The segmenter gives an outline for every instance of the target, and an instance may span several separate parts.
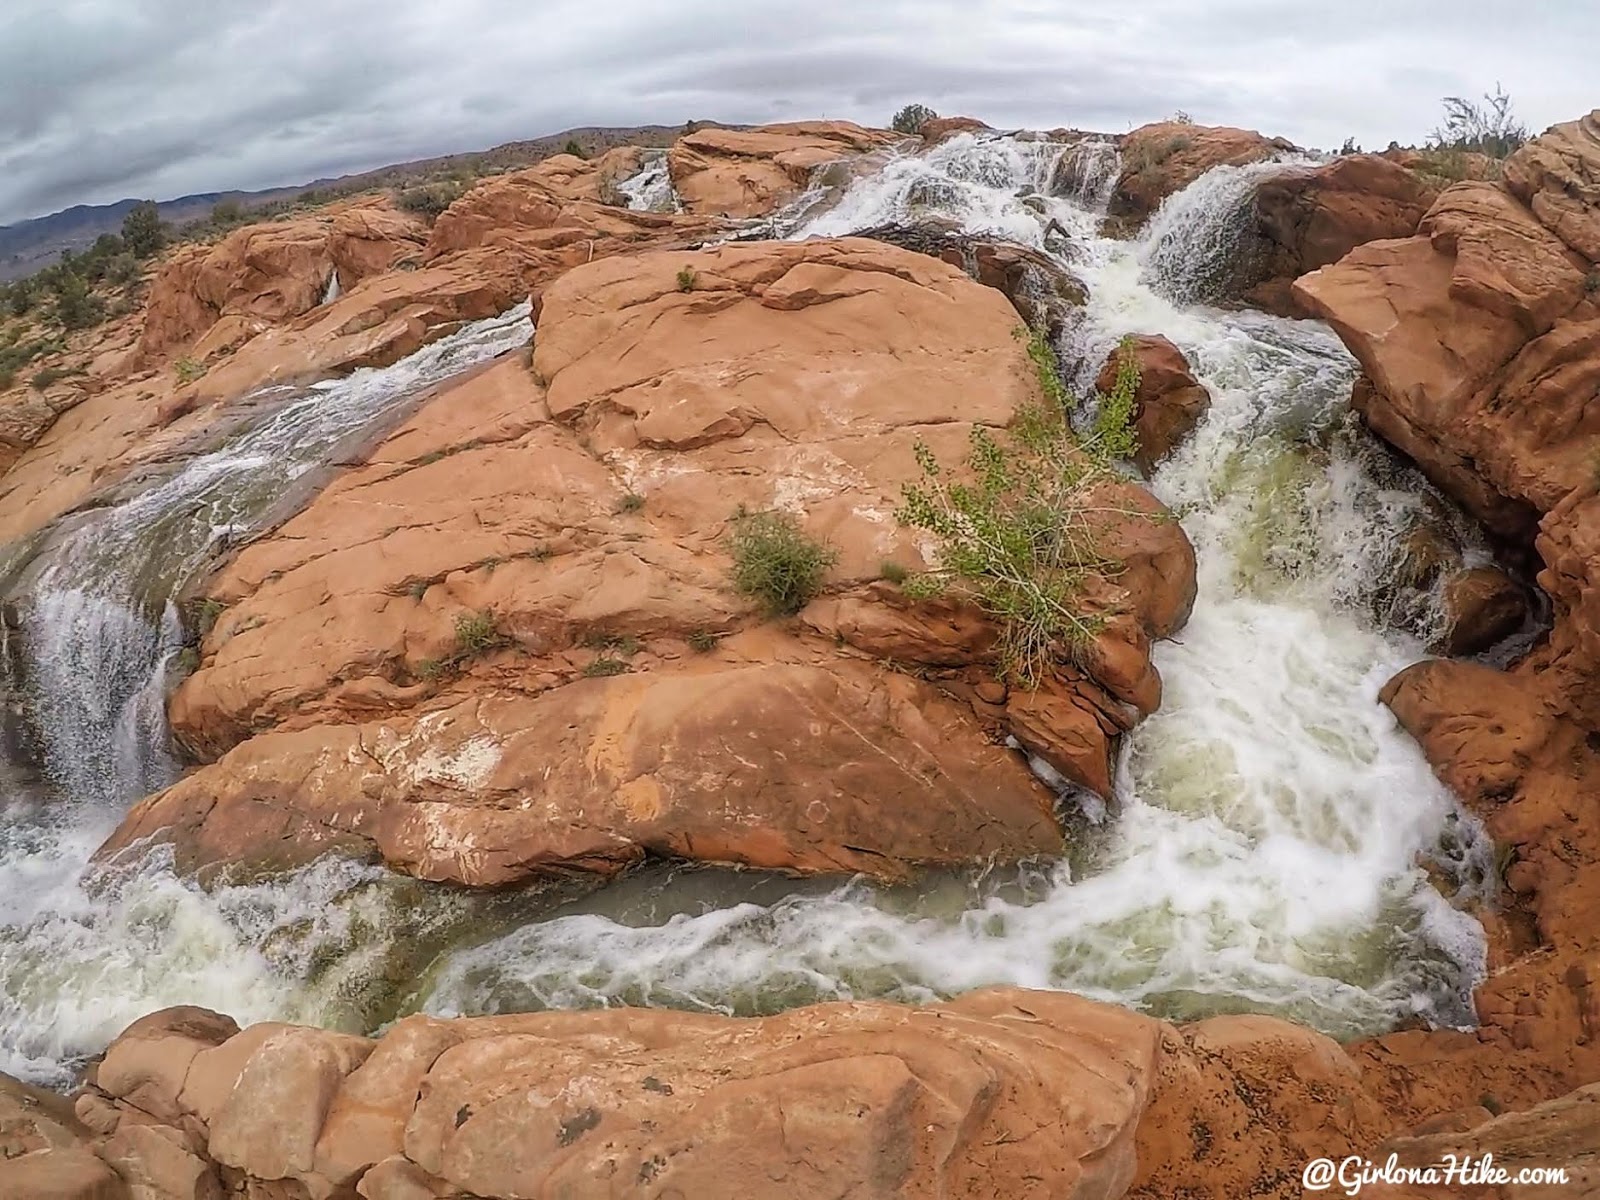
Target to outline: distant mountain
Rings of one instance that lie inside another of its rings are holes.
[[[234,200],[247,209],[296,198],[310,190],[348,194],[371,189],[402,186],[457,170],[505,169],[524,166],[561,151],[574,139],[591,155],[618,145],[666,146],[683,133],[683,126],[652,125],[636,127],[581,127],[525,141],[507,143],[485,151],[469,152],[391,165],[356,174],[254,192],[235,191],[194,194],[158,204],[162,220],[178,225],[208,217],[218,201]],[[53,214],[0,227],[0,282],[28,275],[56,261],[63,251],[81,251],[103,234],[119,232],[126,213],[139,201],[131,198],[107,205],[79,205]],[[718,122],[693,122],[696,127],[716,126]]]

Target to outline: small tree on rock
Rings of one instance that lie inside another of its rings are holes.
[[[910,135],[917,134],[924,123],[937,117],[938,113],[930,107],[919,103],[913,103],[905,106],[896,113],[891,122],[891,128],[897,132]]]
[[[136,205],[125,217],[122,228],[122,238],[128,249],[139,259],[148,258],[159,252],[167,243],[168,229],[161,219],[156,204],[151,201],[143,201]]]

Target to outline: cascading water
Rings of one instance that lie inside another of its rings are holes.
[[[1074,846],[1067,862],[1018,870],[942,874],[899,888],[691,870],[646,870],[534,920],[510,909],[489,920],[460,895],[332,860],[281,881],[202,890],[175,875],[159,850],[141,862],[85,872],[84,865],[129,798],[166,779],[159,700],[178,625],[166,601],[222,542],[254,527],[300,473],[407,394],[524,336],[517,317],[470,330],[397,367],[307,393],[268,397],[270,414],[220,447],[109,506],[68,517],[6,560],[25,638],[21,681],[37,712],[62,714],[41,755],[66,802],[15,806],[0,828],[0,1070],[56,1081],[133,1017],[166,1003],[207,1003],[247,1020],[271,1017],[367,1028],[408,1010],[465,1013],[632,1002],[762,1013],[817,999],[882,996],[918,1002],[996,981],[1076,991],[1177,1017],[1240,1010],[1280,1012],[1342,1035],[1383,1029],[1414,1015],[1447,1025],[1471,1022],[1470,988],[1484,970],[1481,930],[1430,886],[1418,859],[1430,859],[1470,887],[1486,871],[1484,843],[1374,697],[1382,680],[1418,655],[1432,613],[1425,597],[1397,603],[1395,545],[1432,500],[1343,417],[1354,364],[1324,326],[1201,306],[1254,185],[1282,164],[1212,173],[1169,202],[1137,244],[1102,240],[1096,230],[1118,167],[1114,145],[965,135],[806,196],[773,227],[795,238],[931,219],[1053,253],[1089,286],[1091,300],[1062,350],[1086,380],[1126,332],[1163,332],[1182,348],[1214,398],[1208,418],[1151,483],[1180,512],[1200,559],[1199,597],[1189,627],[1155,653],[1167,687],[1164,707],[1127,739],[1111,810],[1063,798]],[[620,186],[634,208],[669,203],[670,182],[659,159]]]
[[[1375,698],[1382,681],[1422,653],[1414,629],[1375,620],[1373,598],[1391,588],[1392,545],[1425,505],[1420,479],[1409,492],[1374,483],[1362,467],[1366,444],[1341,418],[1356,367],[1322,325],[1196,306],[1210,247],[1226,246],[1252,186],[1282,164],[1214,173],[1172,200],[1137,244],[1099,239],[1095,207],[1110,185],[1061,186],[1061,146],[965,134],[858,181],[823,214],[802,218],[791,236],[828,235],[934,218],[1050,251],[1061,229],[1072,238],[1072,265],[1092,296],[1067,352],[1088,378],[1125,333],[1162,332],[1182,347],[1214,398],[1209,417],[1152,481],[1154,491],[1180,510],[1200,561],[1199,596],[1188,628],[1155,652],[1166,686],[1163,708],[1126,740],[1112,818],[1077,819],[1071,861],[1046,869],[942,877],[906,890],[867,885],[715,899],[715,888],[655,877],[446,960],[431,985],[426,1007],[441,1014],[638,1001],[756,1013],[816,999],[880,996],[919,1001],[994,982],[1072,990],[1179,1018],[1240,1009],[1281,1013],[1342,1035],[1380,1030],[1415,1015],[1440,1024],[1472,1023],[1470,990],[1485,968],[1480,927],[1435,891],[1417,861],[1427,857],[1471,888],[1487,871],[1487,845]]]
[[[339,943],[352,917],[329,901],[358,887],[378,891],[398,885],[365,868],[326,863],[281,886],[222,888],[211,896],[176,878],[161,857],[111,870],[86,869],[90,856],[131,802],[173,780],[164,713],[166,673],[181,645],[182,630],[172,599],[215,551],[257,528],[306,474],[424,389],[527,341],[529,306],[524,304],[497,318],[468,325],[394,365],[301,389],[269,388],[241,406],[247,415],[224,441],[167,474],[152,471],[104,504],[65,516],[7,555],[5,578],[18,629],[7,633],[12,688],[29,714],[52,799],[0,805],[0,1071],[50,1077],[62,1061],[92,1049],[122,1023],[162,1002],[213,1003],[263,1016],[305,1008],[311,942]],[[261,947],[276,930],[282,962],[271,970]]]
[[[648,212],[671,213],[680,211],[681,206],[670,176],[665,151],[645,152],[640,171],[617,184],[617,189],[629,209]]]

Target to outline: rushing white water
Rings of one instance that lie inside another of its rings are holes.
[[[1124,333],[1161,332],[1178,343],[1214,397],[1209,417],[1151,484],[1181,512],[1200,559],[1199,598],[1187,629],[1155,652],[1167,688],[1163,708],[1126,740],[1114,812],[1101,826],[1079,821],[1073,860],[1048,869],[946,878],[906,891],[862,884],[733,902],[697,895],[675,904],[652,891],[647,903],[599,902],[447,958],[431,987],[428,1008],[447,1013],[632,1001],[758,1012],[814,999],[884,995],[918,1001],[994,982],[1067,989],[1177,1017],[1244,1009],[1282,1013],[1343,1035],[1385,1028],[1414,1014],[1446,1025],[1471,1023],[1470,989],[1484,969],[1481,929],[1432,887],[1417,861],[1425,855],[1469,884],[1487,869],[1486,845],[1375,696],[1382,682],[1422,652],[1412,631],[1375,620],[1393,586],[1394,546],[1425,506],[1421,494],[1373,481],[1364,467],[1373,449],[1341,419],[1355,365],[1324,326],[1194,305],[1254,183],[1279,165],[1216,172],[1171,201],[1136,245],[1098,239],[1093,204],[1107,194],[1103,175],[1043,197],[1064,151],[1048,144],[961,135],[919,157],[899,157],[792,232],[803,237],[938,217],[1050,251],[1063,228],[1072,236],[1071,266],[1090,287],[1091,302],[1068,350],[1089,378]]]
[[[1485,845],[1375,698],[1380,683],[1419,654],[1434,608],[1398,584],[1404,536],[1435,500],[1345,418],[1353,362],[1324,326],[1207,307],[1253,185],[1281,164],[1215,172],[1169,202],[1137,244],[1100,239],[1098,218],[1117,174],[1115,146],[964,135],[803,197],[774,227],[799,238],[927,219],[1021,242],[1057,256],[1088,285],[1091,301],[1061,350],[1085,381],[1126,332],[1162,332],[1182,348],[1214,398],[1208,418],[1151,483],[1179,511],[1200,558],[1199,598],[1187,629],[1155,652],[1167,688],[1163,708],[1127,739],[1110,808],[1063,797],[1073,847],[1067,862],[1020,869],[943,874],[900,889],[711,871],[647,871],[533,919],[534,901],[467,897],[348,863],[325,862],[274,883],[243,881],[208,892],[175,876],[162,854],[108,871],[83,867],[128,800],[167,778],[160,701],[179,626],[166,601],[210,555],[255,526],[301,474],[415,390],[526,337],[525,310],[465,331],[396,367],[293,395],[264,396],[264,417],[220,447],[112,505],[70,517],[7,559],[25,645],[15,686],[53,723],[41,755],[61,800],[12,803],[0,825],[0,1070],[56,1082],[130,1019],[164,1003],[205,1003],[246,1020],[272,1017],[367,1029],[408,1010],[465,1013],[632,1002],[761,1013],[816,999],[879,996],[919,1002],[996,981],[1072,990],[1176,1017],[1240,1010],[1279,1012],[1342,1035],[1383,1029],[1414,1015],[1446,1025],[1471,1022],[1470,988],[1483,972],[1482,931],[1429,885],[1421,858],[1472,886],[1487,870]],[[658,160],[621,186],[635,208],[667,204],[671,189]]]
[[[325,960],[350,927],[360,896],[396,886],[372,871],[347,864],[320,865],[282,884],[218,888],[212,895],[176,877],[161,856],[111,871],[87,868],[90,855],[115,826],[127,804],[174,778],[165,725],[166,677],[183,636],[171,598],[212,553],[255,528],[305,473],[319,467],[337,447],[425,388],[527,341],[527,304],[497,318],[468,325],[400,362],[303,389],[273,389],[254,397],[255,416],[224,443],[111,503],[68,516],[9,555],[9,591],[20,617],[21,653],[8,653],[12,687],[29,709],[53,795],[47,802],[0,796],[0,1071],[56,1079],[63,1063],[95,1049],[130,1018],[166,1003],[201,1003],[257,1018],[288,1013],[333,1021],[362,1007],[347,975],[334,991],[318,990],[308,973],[327,974]],[[346,945],[345,957],[395,952],[389,932],[364,947]],[[423,920],[445,919],[443,906]]]
[[[338,299],[342,292],[340,281],[337,268],[330,270],[329,278],[320,303],[325,306]]]
[[[617,188],[629,209],[649,212],[668,213],[680,211],[681,206],[669,173],[665,151],[646,151],[640,170],[632,176],[618,183]]]

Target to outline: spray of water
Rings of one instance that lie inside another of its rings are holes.
[[[633,210],[662,213],[673,213],[681,211],[681,205],[670,176],[665,151],[646,151],[640,170],[617,185],[617,189],[624,199],[628,208]]]

